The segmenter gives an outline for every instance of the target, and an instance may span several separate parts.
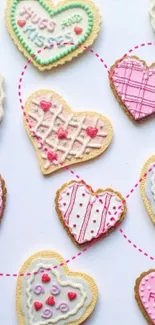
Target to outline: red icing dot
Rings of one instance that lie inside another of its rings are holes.
[[[83,206],[83,204],[81,203],[78,205]]]
[[[97,212],[99,212],[98,208],[96,211]]]
[[[44,100],[43,99],[40,103],[40,106],[43,111],[46,112],[52,107],[52,103],[50,102],[48,102]]]
[[[59,139],[66,139],[68,134],[68,131],[66,130],[62,127],[60,127],[57,132],[57,135]]]
[[[18,20],[17,23],[22,29],[26,24],[26,20]]]
[[[68,297],[70,301],[71,301],[75,299],[76,299],[77,295],[75,292],[68,292]]]
[[[96,220],[93,220],[94,223],[96,223]]]
[[[53,296],[51,296],[47,298],[46,303],[47,304],[51,306],[54,306],[55,305],[55,301]]]
[[[115,210],[116,208],[114,205],[113,209]]]
[[[85,193],[83,193],[82,195],[84,198],[85,194]]]
[[[92,138],[96,137],[97,133],[98,133],[98,129],[90,126],[86,128],[86,132],[89,137]]]
[[[80,35],[83,31],[84,30],[80,27],[76,27],[75,26],[74,31],[76,35]]]
[[[50,282],[51,279],[48,274],[43,274],[42,278],[42,282],[45,283]]]
[[[115,221],[115,218],[111,217],[113,218],[110,218],[111,221]]]
[[[77,215],[77,218],[80,218],[80,215]]]
[[[94,230],[91,230],[91,233],[94,233]]]
[[[63,203],[64,206],[66,206],[66,203]]]
[[[48,152],[47,155],[48,160],[51,162],[55,161],[53,160],[58,160],[58,155],[56,153],[52,152]]]
[[[39,311],[43,306],[43,304],[41,302],[37,301],[34,302],[34,307],[36,311]]]
[[[74,224],[73,227],[76,228],[76,224]]]
[[[67,193],[67,196],[71,195],[69,194],[71,193]]]

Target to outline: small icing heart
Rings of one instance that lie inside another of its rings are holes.
[[[48,152],[47,155],[48,160],[51,162],[56,161],[58,159],[58,155],[57,154],[52,152]]]
[[[39,311],[43,306],[43,304],[41,302],[37,301],[34,302],[34,307],[36,311]]]
[[[42,277],[42,282],[45,283],[50,282],[51,279],[48,274],[43,274]]]
[[[126,213],[126,206],[122,197],[119,193],[114,191],[111,189],[97,191],[96,193],[92,191],[91,187],[86,185],[81,181],[75,182],[77,181],[72,181],[66,184],[65,184],[57,191],[55,201],[55,205],[57,213],[61,222],[65,227],[65,228],[75,242],[81,245],[94,239],[104,235],[106,236],[111,230],[114,230],[114,226],[122,221]],[[114,211],[117,211],[117,213],[114,217]]]
[[[92,138],[95,138],[98,132],[98,129],[96,128],[94,128],[90,126],[91,127],[87,127],[86,130],[87,135]]]
[[[73,292],[68,292],[68,297],[70,301],[75,300],[77,296],[77,294]]]
[[[74,30],[77,35],[79,35],[83,32],[83,28],[79,27],[75,27]]]
[[[52,103],[50,102],[48,102],[44,100],[43,99],[40,103],[40,105],[41,109],[45,112],[50,111],[48,110],[52,107]]]
[[[51,306],[54,306],[55,304],[55,300],[53,296],[51,296],[47,298],[46,303],[47,304]]]
[[[68,132],[62,127],[60,127],[57,132],[58,137],[59,139],[63,139],[67,138]]]
[[[17,23],[22,29],[26,24],[26,20],[18,20]]]

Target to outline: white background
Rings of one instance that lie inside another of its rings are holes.
[[[6,95],[4,119],[0,127],[0,172],[5,180],[8,190],[7,205],[2,223],[0,227],[0,273],[16,273],[27,258],[38,250],[47,249],[55,250],[67,259],[77,254],[78,250],[68,236],[57,218],[54,206],[55,191],[64,183],[75,178],[67,171],[63,170],[47,178],[43,177],[39,169],[35,151],[27,136],[23,126],[22,114],[17,97],[17,83],[26,60],[14,45],[7,32],[4,22],[4,9],[7,1],[0,0],[0,72],[5,78],[5,91]],[[119,106],[112,93],[108,83],[107,73],[104,67],[92,53],[86,53],[70,64],[49,73],[40,73],[31,65],[27,71],[24,79],[23,90],[23,96],[24,100],[34,91],[40,88],[49,88],[61,94],[74,110],[95,110],[105,115],[111,120],[114,130],[114,136],[113,141],[107,152],[95,161],[73,168],[83,179],[95,189],[111,187],[126,195],[137,181],[142,167],[146,160],[155,153],[155,134],[154,119],[139,125],[133,124]],[[133,324],[140,325],[146,324],[134,298],[134,283],[136,279],[142,272],[155,267],[155,262],[141,254],[126,241],[117,229],[106,240],[101,240],[80,257],[69,264],[71,269],[87,273],[95,279],[99,289],[99,298],[95,311],[85,324],[94,325],[104,324],[109,325],[129,325]],[[104,59],[108,66],[112,65],[116,59],[120,58],[131,48],[144,42],[155,41],[155,36],[152,31],[148,14],[148,0],[95,0],[96,4],[99,8],[102,16],[102,27],[98,39],[93,48]],[[128,212],[122,227],[129,238],[146,252],[155,257],[155,229],[146,212],[138,188],[128,201]],[[13,325],[18,324],[15,308],[15,294],[16,278],[0,277],[0,320],[2,324]],[[155,46],[135,50],[134,54],[145,60],[150,64],[155,61]]]

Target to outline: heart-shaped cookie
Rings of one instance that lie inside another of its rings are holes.
[[[40,167],[43,174],[49,174],[59,169],[63,166],[68,166],[79,162],[83,162],[96,157],[105,151],[111,142],[113,133],[111,124],[107,118],[94,112],[73,112],[64,100],[59,95],[52,91],[46,90],[40,90],[30,96],[25,105],[25,111],[27,115],[24,120],[25,126],[28,134],[36,150],[40,163]],[[97,129],[97,132],[89,134],[87,129],[91,127]],[[33,136],[33,131],[40,141],[38,142],[35,136]],[[40,142],[45,146],[43,148],[40,144]],[[44,151],[46,146],[47,152]]]
[[[110,232],[124,219],[126,212],[126,208],[125,201],[121,194],[110,189],[103,190],[101,189],[95,192],[93,191],[91,187],[86,185],[82,182],[72,181],[66,184],[65,184],[57,191],[55,201],[56,210],[61,222],[66,229],[68,233],[74,241],[76,243],[79,245],[83,244],[101,236],[106,236]]]
[[[141,172],[141,176],[140,176],[142,180],[140,184],[140,189],[142,198],[144,202],[146,208],[153,223],[155,224],[155,156],[153,156],[149,158],[145,164]]]
[[[3,86],[4,80],[2,76],[0,76],[0,122],[3,118],[4,112],[3,108],[4,100],[5,97],[4,94]]]
[[[5,207],[6,201],[6,195],[7,191],[5,186],[5,182],[1,176],[0,174],[0,221],[2,220]]]
[[[152,27],[154,32],[155,32],[155,0],[149,0],[149,13]]]
[[[64,259],[56,253],[51,251],[42,251],[44,252],[39,252],[30,257],[24,264],[20,270],[19,274],[29,274],[29,276],[18,276],[16,291],[16,308],[20,325],[53,325],[51,324],[60,325],[64,324],[69,325],[78,325],[84,322],[94,310],[97,300],[98,292],[97,287],[93,279],[84,273],[71,272],[66,265]],[[51,280],[47,283],[42,283],[42,273],[44,272],[49,275]]]
[[[141,274],[139,278],[136,280],[135,289],[135,297],[137,301],[138,305],[142,312],[144,316],[150,325],[154,325],[155,323],[155,269],[152,269],[148,271]]]
[[[148,118],[155,114],[155,62],[149,68],[146,63],[135,56],[130,56],[132,57],[125,56],[121,61],[119,60],[111,67],[109,76],[110,80],[110,84],[113,92],[116,98],[129,117],[134,121],[139,122]]]
[[[11,36],[18,48],[26,57],[32,61],[35,66],[41,70],[48,70],[63,64],[68,61],[70,61],[83,52],[84,52],[87,47],[92,45],[99,33],[101,20],[98,10],[92,0],[65,0],[56,5],[53,4],[52,0],[7,0],[6,17],[6,25]]]

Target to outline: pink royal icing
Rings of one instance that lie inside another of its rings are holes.
[[[74,182],[67,186],[64,190],[60,192],[58,199],[58,204],[61,215],[66,225],[69,229],[71,233],[79,244],[82,244],[95,238],[107,233],[109,229],[115,225],[119,220],[122,214],[124,207],[120,198],[113,192],[108,191],[104,191],[97,196],[92,196],[86,186],[81,183]],[[116,209],[116,213],[114,216],[114,207]]]
[[[139,296],[142,304],[146,312],[152,321],[153,324],[155,324],[155,271],[151,272],[142,278],[142,279],[139,285]]]
[[[129,57],[122,60],[116,67],[112,75],[112,81],[119,96],[126,107],[126,108],[134,118],[135,120],[139,120],[143,118],[148,117],[154,113],[155,113],[155,67],[147,68],[144,63],[132,57]]]

